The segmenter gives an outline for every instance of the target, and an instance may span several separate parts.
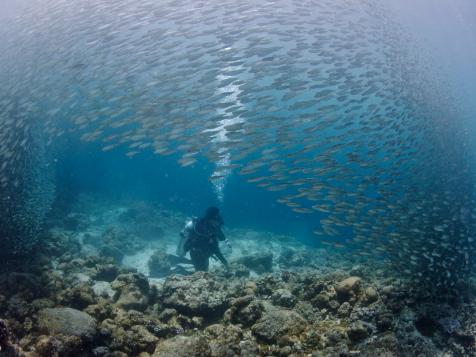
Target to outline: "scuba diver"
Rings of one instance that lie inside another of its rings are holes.
[[[188,251],[190,254],[191,260],[196,271],[207,271],[209,266],[209,258],[218,258],[224,266],[228,269],[228,262],[221,252],[219,246],[219,241],[224,241],[231,249],[231,245],[225,237],[221,228],[223,225],[223,220],[217,207],[209,207],[202,218],[194,218],[186,223],[185,227],[180,233],[181,237],[180,242],[177,248],[177,256],[184,257]]]

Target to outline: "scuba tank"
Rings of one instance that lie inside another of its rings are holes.
[[[181,230],[179,243],[176,250],[176,255],[180,257],[184,257],[185,256],[187,252],[185,249],[186,244],[190,238],[191,234],[190,234],[194,228],[197,218],[195,217],[191,217],[193,218],[188,218],[185,222],[184,228]]]

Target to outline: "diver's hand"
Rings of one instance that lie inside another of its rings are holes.
[[[229,240],[227,239],[225,239],[225,244],[230,251],[231,253],[232,251],[232,246]]]

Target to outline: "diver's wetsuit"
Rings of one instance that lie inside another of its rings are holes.
[[[200,218],[194,225],[190,232],[190,236],[184,247],[185,252],[190,251],[190,256],[196,271],[207,271],[209,266],[209,257],[216,256],[227,268],[228,264],[227,261],[220,251],[219,242],[225,240],[225,237],[220,227],[215,227],[205,218]]]

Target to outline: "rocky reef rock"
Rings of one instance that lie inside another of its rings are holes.
[[[204,332],[210,347],[211,351],[210,357],[232,357],[236,356],[249,357],[254,357],[258,355],[258,347],[254,338],[248,331],[243,331],[240,327],[232,325],[214,324],[206,328]]]
[[[42,285],[41,281],[39,277],[33,274],[13,272],[8,275],[7,280],[7,287],[13,291],[21,292],[23,294],[31,295],[36,296],[41,294],[44,289]]]
[[[110,283],[105,281],[98,281],[93,284],[92,288],[94,292],[95,296],[104,298],[111,299],[114,297],[115,293],[113,289],[112,288]]]
[[[154,253],[150,258],[148,262],[149,271],[151,277],[158,277],[156,278],[164,277],[170,274],[170,270],[172,266],[171,262],[170,262],[167,254],[164,249],[157,249]]]
[[[379,297],[378,294],[378,292],[373,287],[369,287],[365,289],[364,300],[363,302],[366,304],[370,304],[377,301]]]
[[[28,301],[24,299],[19,294],[13,296],[8,299],[7,304],[8,310],[8,315],[17,319],[22,320],[32,313],[32,306],[28,302]]]
[[[86,313],[72,308],[47,308],[39,311],[38,316],[38,329],[42,332],[48,334],[59,334],[67,336],[76,336],[87,341],[93,339],[97,331],[97,323],[95,319]]]
[[[174,276],[167,278],[159,294],[165,307],[173,308],[183,314],[190,316],[202,316],[206,318],[212,318],[221,315],[228,307],[231,295],[226,286],[225,281],[211,274],[202,272],[198,272],[191,276],[183,277]]]
[[[246,266],[234,262],[229,265],[229,271],[234,277],[241,278],[248,278],[250,275],[250,271]]]
[[[207,357],[211,356],[211,350],[209,345],[205,337],[201,336],[184,336],[180,335],[173,338],[169,339],[163,341],[158,344],[152,357],[183,357],[200,356]]]
[[[325,308],[337,311],[339,307],[339,302],[335,299],[337,299],[337,294],[333,286],[329,284],[329,285],[322,283],[316,291],[319,291],[319,289],[323,289],[316,295],[310,297],[312,305],[321,309]],[[308,296],[308,294],[306,293],[303,295]]]
[[[347,301],[340,305],[339,309],[338,307],[337,315],[340,317],[349,317],[351,313],[352,309],[352,305],[348,302]]]
[[[53,256],[59,256],[64,254],[67,252],[73,254],[81,251],[81,247],[80,243],[72,233],[73,232],[69,232],[53,229],[48,231],[47,235],[47,239],[45,239],[41,247],[40,246],[41,253],[45,254],[46,257],[50,258]]]
[[[47,336],[43,335],[38,337],[35,345],[35,349],[39,354],[40,356],[49,357],[59,356],[70,357],[84,356],[83,347],[84,344],[80,337],[76,336],[65,336],[61,335],[53,336]]]
[[[308,334],[307,339],[305,343],[313,346],[318,350],[311,356],[325,357],[344,356],[366,356],[359,352],[352,354],[349,353],[349,344],[350,342],[346,334],[345,326],[339,324],[338,321],[332,320],[325,320],[314,323],[312,329],[310,329],[311,333]],[[373,356],[367,356],[365,357],[375,357]],[[387,357],[394,357],[392,356],[384,356]]]
[[[97,264],[93,273],[92,276],[95,280],[102,281],[111,282],[115,280],[119,274],[119,270],[117,266],[109,263],[110,264]]]
[[[99,250],[102,256],[112,257],[116,263],[120,264],[124,256],[134,254],[136,253],[145,247],[144,243],[135,235],[125,230],[116,227],[112,227],[105,231],[99,240],[94,240],[93,245],[99,246]]]
[[[58,293],[56,297],[58,302],[59,303],[64,306],[68,306],[73,307],[79,309],[83,309],[89,305],[95,303],[94,293],[91,287],[88,282],[76,283],[75,286],[67,288]]]
[[[2,346],[2,347],[7,345],[9,341],[10,335],[6,322],[4,320],[0,320],[0,346]]]
[[[309,254],[308,250],[304,249],[285,248],[281,253],[277,261],[280,267],[285,269],[294,268],[305,267],[309,267],[313,257]]]
[[[117,309],[116,308],[112,303],[110,300],[106,300],[102,299],[96,304],[93,304],[84,309],[84,311],[99,321],[101,321],[112,316]]]
[[[279,289],[275,291],[271,297],[271,299],[275,305],[291,308],[292,307],[296,304],[297,299],[296,298],[289,290],[285,289]]]
[[[147,353],[153,353],[160,336],[164,337],[169,334],[164,330],[168,327],[162,324],[152,316],[148,316],[134,310],[127,311],[119,310],[117,314],[112,318],[108,318],[102,321],[100,325],[100,330],[103,343],[112,350],[119,351],[127,356],[135,356],[142,352]]]
[[[255,296],[251,295],[248,295],[231,300],[231,307],[226,311],[224,316],[224,320],[236,324],[240,324],[243,326],[250,326],[256,322],[262,315],[264,309],[263,305]]]
[[[150,289],[148,280],[144,275],[137,273],[120,274],[111,285],[116,292],[116,305],[126,310],[132,309],[135,310],[142,311],[147,308],[149,301],[149,293]]]
[[[356,294],[360,288],[361,278],[354,276],[345,279],[341,281],[335,286],[335,290],[337,294],[338,299],[342,302],[347,301],[351,301],[355,300]]]
[[[300,335],[304,333],[308,326],[307,322],[301,315],[294,311],[290,310],[280,310],[273,308],[269,308],[263,315],[257,323],[252,326],[252,332],[258,339],[268,343],[279,343],[285,335],[289,340],[298,339]]]
[[[125,255],[124,251],[123,251],[119,248],[115,246],[113,246],[105,245],[101,247],[100,252],[101,256],[113,258],[115,263],[120,264],[121,264],[122,261]]]
[[[358,342],[365,339],[366,338],[371,334],[371,328],[365,323],[361,321],[357,321],[353,323],[349,326],[347,333],[347,334],[350,340],[354,342]]]
[[[250,269],[258,273],[262,273],[271,272],[273,268],[273,254],[270,252],[263,252],[245,256],[244,256],[236,260],[235,263],[241,264]]]

